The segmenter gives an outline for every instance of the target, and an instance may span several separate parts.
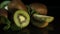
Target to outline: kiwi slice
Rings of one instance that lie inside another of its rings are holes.
[[[32,20],[31,21],[33,25],[38,27],[43,28],[47,26],[48,24],[54,20],[54,17],[42,15],[37,14],[33,14]]]
[[[11,2],[9,1],[4,1],[0,4],[0,8],[4,8],[4,9],[8,10],[8,4]]]
[[[29,23],[30,21],[30,17],[28,13],[26,11],[22,10],[19,10],[15,12],[13,18],[15,23],[18,27],[22,28],[26,27]]]

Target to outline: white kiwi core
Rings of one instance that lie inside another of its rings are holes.
[[[23,22],[26,20],[24,16],[20,15],[19,14],[19,19],[22,23]]]

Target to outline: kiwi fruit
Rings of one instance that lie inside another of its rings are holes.
[[[47,9],[46,5],[45,5],[41,3],[31,3],[30,5],[31,9],[35,11],[35,12],[40,14],[43,15],[47,15]]]
[[[7,18],[8,17],[8,13],[6,9],[0,9],[0,17],[1,15]]]
[[[8,3],[9,5],[10,1],[4,1],[0,4],[0,8],[2,8],[8,10]]]
[[[52,22],[54,19],[54,17],[50,16],[41,15],[37,14],[34,14],[32,18],[33,18],[31,21],[33,25],[37,26],[38,27],[44,28],[44,27],[48,26],[48,24]]]
[[[13,0],[8,4],[8,8],[9,10],[16,9],[21,9],[27,11],[27,9],[23,2],[20,0]]]
[[[16,25],[22,29],[23,28],[27,26],[28,25],[30,21],[30,17],[28,13],[24,10],[18,10],[14,13],[13,18],[13,19]]]
[[[50,16],[41,15],[37,14],[35,14],[32,16],[39,18],[45,19],[47,23],[48,22],[52,22],[54,19],[54,17]]]

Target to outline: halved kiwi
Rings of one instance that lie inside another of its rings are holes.
[[[0,8],[4,8],[4,9],[8,10],[8,4],[11,2],[9,1],[4,1],[0,4]]]
[[[54,19],[54,17],[50,16],[41,15],[37,14],[32,15],[37,18],[39,18],[43,19],[47,22],[52,22]]]
[[[37,26],[38,27],[44,28],[44,27],[48,26],[48,24],[54,20],[54,17],[50,16],[41,15],[37,14],[34,14],[33,17],[34,19],[31,21],[33,25]]]
[[[28,13],[24,10],[19,10],[15,12],[13,18],[15,23],[18,27],[22,28],[26,27],[29,23],[30,21],[30,17]]]

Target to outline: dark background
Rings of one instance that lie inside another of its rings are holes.
[[[59,2],[60,4],[59,0],[54,1],[56,0],[21,0],[25,3],[23,4],[30,4],[34,2],[38,2],[42,3],[46,5],[48,9],[48,14],[46,15],[53,16],[55,18],[53,22],[50,24],[53,24],[54,28],[54,33],[58,33],[59,29],[60,30],[59,26],[60,28],[59,22],[60,24],[60,12],[59,14],[60,10],[60,7]],[[0,0],[0,4],[2,1],[4,0]]]

